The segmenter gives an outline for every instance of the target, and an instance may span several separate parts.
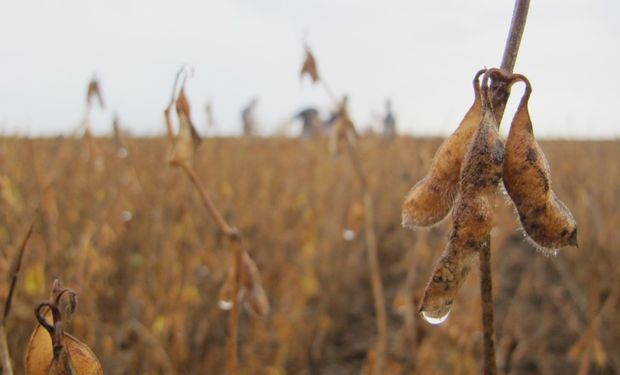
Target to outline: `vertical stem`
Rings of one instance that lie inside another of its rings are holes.
[[[238,362],[237,358],[238,346],[239,303],[238,298],[239,291],[241,280],[241,260],[243,252],[241,238],[239,234],[230,236],[230,244],[232,255],[234,258],[234,280],[232,306],[229,316],[228,327],[228,334],[227,351],[226,355],[227,359],[227,375],[236,375],[237,373]]]
[[[16,284],[20,271],[24,252],[25,248],[33,230],[34,223],[30,225],[30,226],[19,248],[15,264],[13,269],[13,273],[11,277],[11,282],[8,294],[3,313],[2,320],[0,324],[4,326],[6,322],[7,317],[9,314]]]
[[[364,228],[366,242],[368,263],[371,280],[371,284],[376,317],[377,333],[376,356],[376,365],[373,373],[376,375],[381,375],[385,366],[385,361],[387,353],[387,320],[384,295],[381,277],[376,237],[374,229],[374,223],[372,197],[369,191],[365,188],[364,195],[364,203],[365,213],[364,217],[365,229]]]
[[[508,37],[505,48],[503,58],[502,56],[501,68],[506,70],[512,72],[516,63],[517,56],[525,26],[530,0],[517,0],[513,12],[513,16]]]
[[[482,304],[483,340],[483,375],[495,375],[497,371],[495,355],[494,328],[493,324],[494,318],[491,269],[490,235],[488,234],[480,251],[480,288]]]
[[[493,306],[491,266],[491,256],[490,252],[491,246],[490,236],[488,236],[480,251],[480,284],[482,307],[484,375],[493,375],[497,373],[495,354]],[[502,58],[501,68],[512,73],[514,68],[527,17],[529,5],[529,0],[516,0],[509,33]],[[498,124],[500,124],[510,92],[508,86],[499,80],[491,82],[491,101]]]
[[[13,297],[22,262],[25,249],[33,230],[34,223],[32,223],[29,228],[20,246],[13,268],[10,285],[6,301],[5,302],[3,314],[0,323],[0,375],[13,375],[13,370],[7,341],[6,328],[6,320],[10,312]]]
[[[362,188],[364,209],[364,228],[368,266],[370,274],[371,284],[374,306],[376,317],[377,336],[376,351],[376,360],[371,373],[375,375],[382,375],[385,367],[387,352],[387,315],[379,261],[376,235],[374,227],[374,213],[372,197],[368,184],[367,176],[362,166],[359,154],[355,147],[351,142],[350,138],[345,136],[347,150],[350,158],[351,163]]]
[[[238,298],[241,280],[241,264],[243,252],[243,246],[241,233],[236,228],[231,226],[224,218],[213,202],[194,169],[189,163],[184,162],[179,165],[186,172],[199,194],[207,210],[213,218],[221,231],[228,236],[230,242],[229,244],[233,259],[233,264],[234,280],[232,306],[228,319],[228,339],[226,349],[226,361],[227,375],[236,375],[238,367],[238,357],[237,359],[238,345],[239,303]]]
[[[335,103],[337,107],[338,100],[335,95],[331,88],[326,82],[324,79],[321,79],[320,81],[331,100]]]
[[[193,167],[187,163],[183,161],[180,165],[186,173],[187,173],[199,194],[203,203],[212,217],[215,221],[221,231],[228,236],[232,236],[235,231],[226,221],[211,199],[207,191],[200,180]]]
[[[512,19],[508,37],[506,42],[500,68],[512,73],[515,65],[527,17],[530,0],[516,0]],[[504,113],[506,103],[510,93],[507,83],[500,80],[494,80],[491,84],[491,100],[492,104],[498,124],[500,123]]]
[[[0,375],[13,375],[13,370],[9,352],[8,347],[5,327],[2,323],[0,326]]]

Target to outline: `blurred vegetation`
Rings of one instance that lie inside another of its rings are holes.
[[[100,358],[106,374],[218,374],[224,369],[227,313],[218,307],[218,293],[229,263],[225,240],[201,206],[196,192],[182,172],[165,164],[168,145],[164,139],[126,139],[127,153],[119,152],[113,139],[2,139],[0,146],[0,302],[7,296],[9,267],[37,207],[35,230],[28,246],[8,327],[8,340],[17,373],[23,373],[23,354],[35,323],[33,308],[36,301],[47,298],[52,280],[57,277],[79,294],[78,310],[65,329],[91,347]],[[356,374],[363,370],[376,336],[371,292],[361,235],[345,241],[342,231],[355,229],[362,194],[346,159],[330,157],[325,140],[270,139],[206,139],[198,151],[194,166],[223,213],[243,231],[247,249],[260,268],[273,311],[266,320],[255,319],[244,311],[240,324],[240,374]],[[614,267],[620,241],[619,142],[541,141],[552,169],[554,190],[573,212],[579,224],[579,249],[564,249],[557,258],[543,258],[523,238],[509,203],[499,201],[498,229],[493,232],[494,293],[499,366],[513,374],[620,374],[619,276]],[[434,263],[447,242],[448,221],[428,231],[413,232],[400,227],[401,204],[408,189],[425,174],[440,140],[403,138],[388,140],[365,136],[358,144],[373,193],[380,260],[389,313],[389,374],[479,374],[481,328],[477,272],[465,283],[447,322],[435,328],[415,316],[417,304]]]

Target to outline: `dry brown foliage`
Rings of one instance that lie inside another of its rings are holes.
[[[25,361],[25,375],[103,375],[103,370],[96,356],[88,346],[64,331],[65,316],[74,313],[77,303],[77,297],[72,290],[60,287],[60,283],[56,279],[53,285],[50,299],[38,303],[35,309],[35,315],[39,323],[32,334],[26,350]],[[61,300],[64,295],[68,295],[69,301],[65,315],[61,311]]]
[[[127,138],[128,158],[120,159],[113,139],[94,138],[106,163],[100,172],[83,159],[79,139],[1,139],[0,144],[0,173],[3,189],[0,195],[0,275],[8,275],[17,247],[38,197],[45,197],[45,208],[28,245],[7,330],[7,338],[17,374],[24,373],[23,355],[34,325],[32,309],[58,274],[81,295],[79,308],[67,328],[96,353],[106,374],[219,374],[225,363],[226,313],[217,306],[218,294],[230,264],[227,242],[196,200],[196,192],[179,169],[160,167],[169,147],[166,140]],[[365,256],[357,241],[344,241],[342,235],[358,184],[355,172],[325,152],[328,140],[310,142],[282,139],[205,139],[193,162],[197,171],[205,171],[205,186],[221,206],[222,215],[244,229],[245,245],[261,272],[263,286],[271,301],[270,315],[264,319],[240,319],[239,373],[262,374],[358,374],[376,335],[374,311]],[[620,327],[615,323],[620,313],[617,271],[620,217],[617,188],[620,184],[620,171],[611,162],[620,152],[619,141],[539,141],[553,172],[553,189],[571,209],[580,225],[580,250],[568,249],[552,260],[541,256],[524,240],[511,205],[497,198],[496,230],[492,232],[496,329],[499,368],[510,367],[510,374],[576,374],[583,365],[590,374],[612,375],[620,370]],[[411,186],[425,175],[441,139],[396,138],[389,144],[384,139],[363,137],[357,143],[373,188],[375,225],[386,299],[392,302],[400,290],[409,290],[413,299],[401,298],[401,305],[418,304],[431,271],[450,233],[450,223],[444,222],[424,232],[404,231],[400,226],[400,203]],[[456,296],[449,321],[432,329],[417,316],[388,311],[390,364],[386,374],[481,374],[478,273],[473,271]],[[0,302],[7,296],[8,282],[0,282]],[[568,352],[579,342],[573,358]]]
[[[305,53],[306,55],[300,72],[300,76],[302,79],[304,75],[309,75],[313,82],[314,83],[318,82],[320,79],[317,67],[316,61],[311,51],[307,45],[305,48]]]

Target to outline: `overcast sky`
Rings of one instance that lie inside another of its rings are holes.
[[[139,134],[163,133],[162,109],[168,101],[175,72],[182,63],[191,63],[196,71],[187,88],[195,122],[203,132],[206,121],[204,104],[211,99],[221,135],[240,132],[240,109],[254,96],[259,97],[257,116],[264,133],[272,132],[295,112],[310,104],[327,112],[330,103],[324,91],[297,76],[303,58],[302,39],[305,34],[314,51],[322,75],[338,94],[349,93],[352,116],[361,128],[382,113],[385,98],[392,98],[400,131],[415,134],[447,134],[454,129],[472,101],[471,79],[478,69],[499,64],[513,8],[513,1],[481,0],[412,1],[408,0],[361,1],[357,0],[202,0],[198,1],[128,0],[0,1],[0,133],[55,134],[75,129],[83,114],[86,86],[93,73],[99,77],[107,109],[93,116],[97,133],[109,132],[112,113],[117,111],[124,126]],[[530,77],[533,87],[530,107],[536,134],[548,137],[620,137],[620,104],[618,68],[620,64],[620,0],[532,0],[516,70]],[[515,102],[523,88],[514,89]]]

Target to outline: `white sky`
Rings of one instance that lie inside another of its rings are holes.
[[[162,109],[168,101],[175,72],[182,63],[192,63],[196,72],[187,87],[195,122],[203,130],[206,120],[204,105],[210,99],[222,133],[232,134],[240,131],[240,110],[254,95],[260,98],[257,115],[265,133],[274,131],[288,117],[306,105],[315,105],[326,111],[330,103],[323,90],[297,78],[303,55],[301,40],[305,33],[318,61],[319,70],[337,93],[349,93],[352,116],[361,127],[370,122],[375,114],[381,114],[386,97],[393,99],[400,131],[416,134],[447,134],[453,130],[472,101],[471,80],[478,68],[499,65],[514,1],[480,0],[457,1],[363,0],[213,0],[189,1],[137,0],[0,1],[0,133],[55,134],[75,129],[83,114],[86,85],[94,72],[99,78],[108,109],[93,116],[97,133],[109,132],[111,112],[117,111],[124,126],[139,134],[163,133]],[[534,89],[530,105],[535,131],[542,137],[620,137],[620,79],[616,72],[620,64],[620,0],[532,0],[516,70],[529,76]],[[514,103],[523,90],[516,89]]]

